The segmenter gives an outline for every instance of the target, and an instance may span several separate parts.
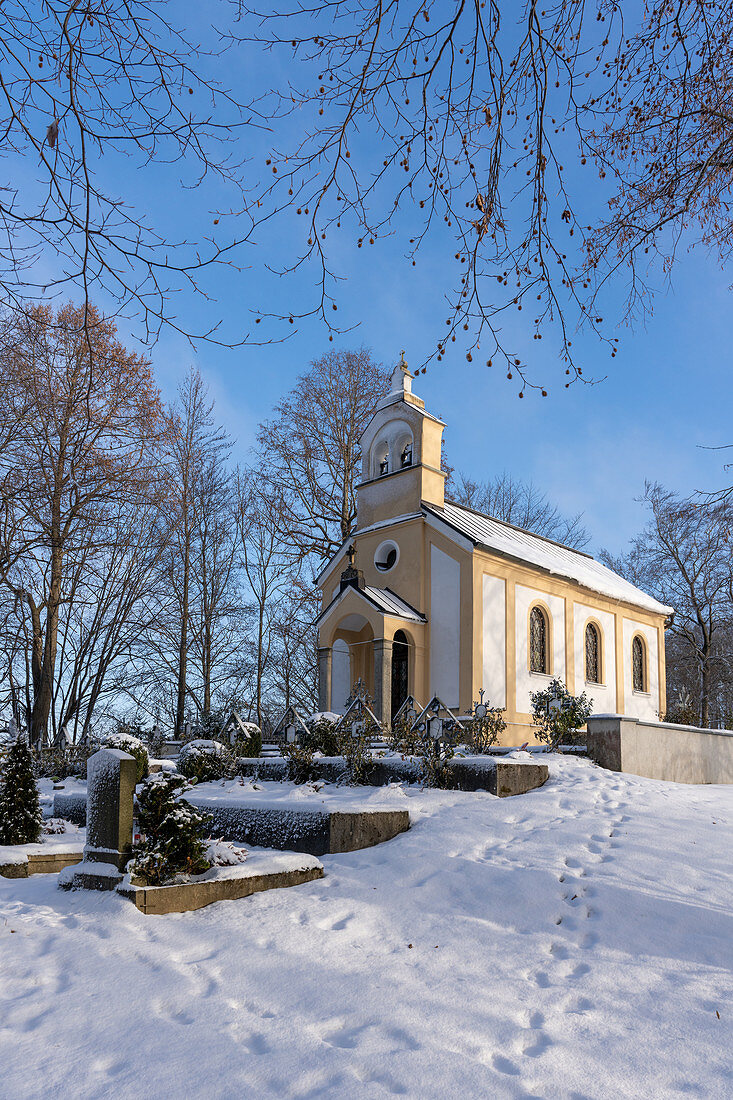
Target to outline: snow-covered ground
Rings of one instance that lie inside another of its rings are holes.
[[[543,789],[503,801],[487,795],[394,789],[379,794],[385,803],[410,807],[414,828],[389,843],[364,851],[322,858],[328,876],[320,881],[176,916],[146,917],[119,896],[57,891],[55,875],[0,881],[0,1095],[14,1098],[265,1097],[538,1097],[555,1100],[732,1096],[733,788],[682,786],[607,773],[580,759],[551,759],[552,779]]]

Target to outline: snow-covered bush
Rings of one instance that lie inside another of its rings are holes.
[[[187,742],[182,746],[178,758],[178,769],[184,777],[202,782],[223,778],[228,775],[232,767],[232,759],[231,754],[223,743],[217,740],[198,739]]]
[[[256,723],[250,722],[242,722],[245,732],[243,734],[241,730],[237,730],[237,735],[233,747],[234,755],[248,758],[260,756],[262,747],[262,734],[260,728]]]
[[[471,751],[478,754],[487,753],[492,745],[497,743],[500,735],[505,730],[507,725],[504,716],[506,708],[492,707],[487,705],[485,717],[474,717],[466,723],[466,742]]]
[[[281,747],[282,755],[288,760],[288,777],[291,782],[298,784],[303,784],[317,778],[317,767],[314,761],[313,749],[307,744],[285,742]]]
[[[177,875],[193,875],[203,873],[211,864],[207,857],[205,840],[210,819],[179,797],[189,785],[182,775],[161,772],[151,775],[145,782],[137,797],[139,826],[142,838],[127,868],[134,879],[150,885],[162,885]]]
[[[219,839],[210,839],[205,842],[205,855],[211,866],[234,866],[246,862],[248,852],[230,842]]]
[[[52,835],[63,834],[66,832],[67,822],[62,818],[52,818],[45,819],[42,830],[45,835]]]
[[[147,777],[149,770],[149,762],[148,751],[145,745],[139,738],[124,732],[115,731],[101,735],[96,742],[96,749],[107,748],[116,749],[127,753],[135,758],[137,766],[136,783],[140,782]]]
[[[338,755],[340,751],[340,739],[335,727],[340,715],[330,712],[319,712],[311,715],[307,720],[308,734],[302,736],[302,742],[308,745],[313,752],[319,752],[326,756]]]
[[[37,842],[41,834],[43,819],[33,769],[31,751],[23,740],[18,739],[11,746],[5,759],[0,778],[0,844],[10,845]]]
[[[34,774],[36,778],[49,778],[55,780],[62,780],[71,775],[82,776],[86,775],[86,762],[89,756],[98,746],[94,747],[76,744],[65,748],[56,747],[39,749],[33,752],[33,762]]]
[[[571,744],[577,741],[579,729],[585,725],[592,712],[592,701],[583,693],[579,696],[573,696],[561,680],[554,678],[545,690],[531,693],[532,715],[538,739],[550,745],[553,750],[563,743]]]
[[[389,747],[394,751],[406,755],[418,754],[420,748],[421,734],[417,729],[412,727],[410,719],[403,713],[393,725],[389,739]]]

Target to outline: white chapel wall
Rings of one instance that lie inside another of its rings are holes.
[[[460,563],[431,543],[430,659],[430,695],[438,695],[448,707],[457,707],[459,703],[460,619]]]
[[[331,692],[331,710],[336,713],[344,713],[346,709],[346,701],[351,691],[350,656],[348,643],[342,639],[335,639],[332,649]]]
[[[566,680],[565,640],[565,614],[564,599],[536,589],[517,584],[515,590],[516,660],[516,709],[521,713],[531,713],[530,693],[544,689],[553,677]],[[551,676],[529,672],[528,647],[528,629],[529,611],[532,604],[538,601],[549,610],[552,621],[550,630],[552,651]]]
[[[575,694],[580,694],[584,689],[593,701],[593,711],[597,713],[615,713],[617,706],[616,688],[615,617],[612,613],[601,611],[581,603],[573,603],[574,621],[574,644]],[[585,631],[590,619],[602,628],[600,684],[585,682]]]
[[[506,619],[505,594],[506,584],[505,579],[483,574],[483,679],[482,686],[492,706],[506,707]]]
[[[624,618],[623,623],[624,714],[644,720],[658,720],[659,702],[658,647],[656,629],[636,621]],[[646,642],[647,654],[647,662],[648,692],[642,693],[633,691],[632,641],[635,634],[640,634]]]

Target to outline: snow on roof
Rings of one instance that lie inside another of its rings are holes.
[[[659,602],[587,554],[446,500],[444,508],[431,505],[423,505],[426,511],[442,520],[475,543],[489,550],[533,565],[550,573],[573,581],[597,593],[658,613],[669,614],[673,609]]]

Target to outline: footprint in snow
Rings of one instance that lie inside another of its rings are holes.
[[[499,1054],[492,1055],[492,1063],[495,1069],[504,1074],[516,1076],[520,1074],[520,1068],[506,1056]]]

